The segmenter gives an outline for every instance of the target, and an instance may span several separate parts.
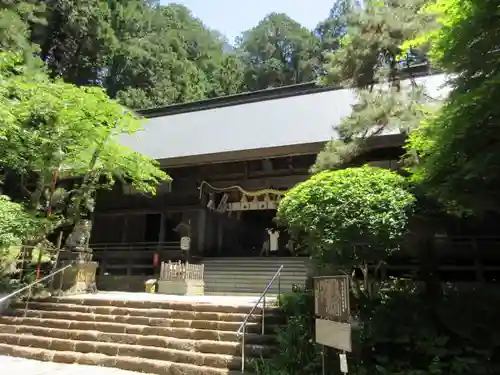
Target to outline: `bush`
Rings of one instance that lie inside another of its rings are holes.
[[[495,375],[500,374],[500,325],[497,320],[500,315],[500,295],[496,289],[462,289],[451,287],[445,289],[437,306],[430,306],[423,288],[411,281],[399,280],[387,284],[377,297],[369,299],[363,296],[353,303],[358,309],[353,313],[360,324],[357,330],[353,331],[353,353],[349,354],[349,374],[354,375]],[[251,362],[254,372],[258,375],[321,375],[321,347],[315,343],[314,320],[314,300],[312,291],[299,290],[282,296],[281,309],[287,317],[287,323],[278,332],[279,351],[271,358]],[[341,375],[335,357],[333,363],[329,365],[330,373]]]
[[[11,201],[10,198],[4,195],[0,195],[0,251],[5,252],[5,254],[12,245],[19,245],[23,241],[36,236],[46,228],[49,224],[48,220],[41,219],[27,212],[22,205]]]
[[[406,188],[406,181],[402,176],[384,169],[365,166],[364,167],[322,172],[299,184],[289,191],[280,203],[277,215],[278,220],[288,226],[293,235],[302,235],[313,256],[327,264],[340,264],[348,268],[365,263],[378,262],[383,260],[394,251],[398,249],[402,237],[405,233],[411,211],[413,207],[414,197]]]
[[[366,299],[359,303],[358,319],[361,323],[360,330],[356,333],[350,363],[350,373],[358,375],[386,374],[397,375],[471,375],[491,375],[500,373],[500,326],[497,321],[500,314],[500,300],[497,290],[495,298],[491,290],[462,290],[450,287],[446,289],[436,306],[430,306],[425,292],[413,282],[399,281],[381,292],[376,299]]]
[[[314,298],[312,290],[305,290],[298,288],[293,292],[282,295],[279,302],[280,310],[286,317],[286,324],[281,327],[277,333],[277,337],[279,350],[269,359],[263,359],[251,362],[251,366],[257,375],[316,375],[321,373],[321,352],[319,346],[315,343],[314,332]]]

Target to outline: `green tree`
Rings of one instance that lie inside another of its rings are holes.
[[[361,267],[367,283],[368,265],[377,265],[382,262],[393,252],[398,249],[406,230],[415,199],[407,189],[406,180],[396,173],[383,169],[365,166],[360,168],[350,168],[334,171],[326,171],[316,174],[306,181],[297,185],[288,192],[279,204],[277,215],[278,220],[286,224],[292,234],[303,238],[311,254],[323,264],[340,265],[342,271],[350,273],[354,267]]]
[[[341,39],[344,37],[347,31],[347,15],[353,8],[359,6],[358,2],[354,0],[337,0],[331,9],[327,18],[319,23],[315,29],[315,33],[320,41],[320,63],[326,63],[324,56],[326,53],[330,53],[340,48]]]
[[[341,42],[341,47],[330,54],[325,68],[327,75],[322,79],[322,83],[330,85],[338,85],[355,88],[358,100],[352,108],[352,113],[341,122],[336,129],[339,137],[329,142],[319,155],[313,170],[335,169],[350,164],[361,153],[368,138],[387,132],[400,131],[404,133],[417,126],[426,111],[425,106],[430,104],[424,89],[411,80],[403,82],[404,78],[411,78],[412,71],[421,68],[415,62],[418,51],[402,51],[401,46],[404,41],[413,37],[433,21],[433,16],[420,12],[426,0],[396,0],[389,2],[370,0],[364,2],[363,7],[354,7],[347,14],[347,31]]]
[[[184,6],[174,4],[162,7],[156,1],[142,0],[112,0],[108,1],[48,0],[43,5],[33,0],[14,1],[10,0],[0,0],[0,29],[7,29],[0,39],[0,47],[25,51],[29,54],[34,53],[30,46],[40,46],[40,57],[47,64],[51,77],[59,77],[78,86],[89,85],[99,85],[107,90],[108,94],[130,108],[147,108],[196,100],[239,92],[243,82],[243,65],[237,56],[225,52],[225,42],[218,33],[209,29]],[[39,14],[42,22],[35,23],[34,15]],[[36,4],[44,11],[40,13],[32,4]]]
[[[407,147],[409,156],[417,163],[413,176],[423,189],[443,202],[473,211],[478,214],[491,210],[498,211],[500,207],[499,198],[500,181],[498,170],[500,165],[499,138],[499,129],[500,109],[495,101],[500,95],[498,53],[500,42],[498,19],[498,3],[490,0],[479,2],[468,0],[435,0],[426,9],[427,14],[438,14],[438,26],[427,33],[423,33],[415,40],[406,44],[410,47],[430,46],[430,55],[433,63],[456,77],[450,82],[452,90],[446,102],[439,112],[427,118],[419,128],[411,134]]]
[[[114,2],[113,7],[113,27],[116,33],[119,43],[110,64],[108,73],[104,81],[110,95],[118,98],[124,104],[132,108],[149,108],[174,103],[196,100],[204,98],[208,84],[207,78],[202,70],[198,68],[193,60],[196,54],[195,47],[188,51],[189,45],[195,46],[192,36],[199,30],[200,26],[195,21],[187,8],[175,5],[164,7],[153,7],[145,6],[143,1],[131,1],[129,2]]]
[[[138,190],[154,194],[159,183],[170,180],[168,176],[158,168],[157,162],[118,143],[117,136],[125,132],[132,133],[142,128],[138,118],[115,101],[110,99],[102,89],[93,87],[81,87],[50,79],[45,74],[24,69],[22,59],[8,54],[0,54],[0,79],[3,83],[0,89],[0,112],[3,116],[0,125],[3,134],[0,140],[0,164],[11,174],[5,177],[17,180],[16,190],[23,191],[23,201],[28,200],[27,210],[34,213],[43,213],[50,207],[61,207],[62,219],[67,223],[75,222],[92,207],[96,190],[113,186],[117,178],[129,182]],[[54,195],[53,176],[59,169],[61,179],[71,178],[75,181],[69,191]]]
[[[25,241],[37,236],[42,232],[46,231],[46,229],[50,228],[50,221],[41,219],[34,215],[27,212],[24,208],[22,204],[13,202],[6,195],[0,195],[0,253],[5,250],[14,245],[20,245]]]
[[[112,24],[119,42],[111,60],[104,83],[110,96],[119,98],[122,103],[132,108],[150,108],[169,104],[193,101],[216,96],[236,93],[241,88],[243,67],[240,62],[224,52],[224,40],[216,33],[206,28],[200,20],[196,19],[186,7],[175,4],[163,7],[153,7],[144,5],[144,1],[131,1],[127,2],[114,2],[112,12],[113,17]]]
[[[36,51],[36,47],[31,40],[31,26],[38,25],[44,24],[45,20],[43,16],[45,8],[44,4],[34,0],[26,0],[22,1],[10,0],[0,0],[0,50],[17,51],[24,51],[28,54]]]
[[[258,25],[242,34],[238,41],[238,47],[242,54],[245,64],[245,85],[250,90],[256,90],[305,82],[315,81],[316,76],[319,41],[312,32],[284,14],[272,13],[264,18]]]
[[[35,36],[34,41],[40,45],[41,49],[40,57],[48,66],[53,76],[62,78],[66,81],[79,85],[92,85],[98,83],[102,70],[109,62],[116,40],[113,30],[110,24],[111,14],[107,1],[95,0],[83,1],[73,0],[47,0],[46,5],[46,13],[47,23],[45,28],[39,29]]]

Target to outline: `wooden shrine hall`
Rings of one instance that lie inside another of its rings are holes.
[[[129,187],[117,184],[113,190],[99,193],[96,210],[94,214],[91,244],[102,275],[153,275],[157,262],[188,259],[192,262],[209,257],[256,257],[272,253],[282,256],[295,254],[285,230],[277,227],[273,220],[279,201],[288,189],[309,177],[309,169],[326,142],[336,135],[333,129],[346,116],[350,114],[352,105],[357,102],[353,90],[316,87],[313,83],[292,86],[140,111],[148,119],[144,124],[144,129],[133,135],[122,135],[121,143],[158,160],[161,166],[173,179],[171,186],[160,186],[156,196],[143,195]],[[363,161],[387,168],[397,168],[403,137],[400,133],[380,135],[374,139]],[[443,75],[429,75],[417,78],[433,98],[438,96],[446,79]]]

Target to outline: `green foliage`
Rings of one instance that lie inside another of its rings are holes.
[[[28,54],[37,51],[31,40],[31,25],[44,25],[43,13],[45,9],[44,4],[36,0],[27,0],[23,1],[13,0],[0,0],[0,50],[6,51],[25,52]]]
[[[223,41],[216,35],[205,27],[200,20],[196,19],[186,7],[175,4],[163,7],[155,7],[145,6],[143,0],[122,4],[117,2],[113,7],[113,28],[118,39],[118,45],[111,59],[109,74],[104,81],[110,95],[118,97],[122,103],[132,108],[150,108],[175,103],[194,101],[219,94],[232,94],[235,86],[238,90],[242,79],[242,71],[239,65],[228,66],[223,50]],[[227,75],[231,75],[232,85],[228,85]],[[223,65],[228,68],[222,77]]]
[[[154,192],[158,183],[166,179],[166,174],[159,170],[156,162],[125,147],[118,145],[117,136],[124,132],[131,133],[141,129],[141,124],[138,118],[115,101],[109,99],[103,89],[90,87],[79,88],[73,85],[27,74],[10,74],[7,69],[6,73],[0,71],[0,78],[4,83],[1,88],[1,108],[9,122],[2,124],[5,137],[0,145],[0,161],[4,165],[22,172],[37,171],[42,175],[50,176],[57,167],[63,166],[74,175],[86,174],[96,152],[100,153],[94,169],[109,177],[113,175],[132,180],[137,189],[147,192]],[[15,65],[20,62],[13,55],[11,64]],[[4,59],[10,58],[7,54]]]
[[[436,0],[425,10],[429,13],[438,14],[438,27],[406,44],[411,45],[430,44],[433,63],[450,73],[459,74],[451,82],[452,92],[440,111],[427,119],[425,123],[411,135],[407,145],[408,154],[417,162],[413,177],[428,193],[445,203],[451,203],[479,214],[489,210],[499,210],[498,195],[500,184],[498,169],[500,162],[499,142],[498,138],[499,128],[500,109],[495,100],[500,94],[500,73],[498,69],[498,48],[500,41],[498,26],[498,3],[494,1],[477,2],[468,0]]]
[[[285,14],[272,13],[262,20],[258,25],[244,33],[238,42],[239,48],[243,53],[246,67],[245,80],[247,87],[251,90],[255,90],[282,86],[315,80],[316,72],[319,41],[310,30],[305,28]]]
[[[287,319],[286,323],[277,332],[278,346],[285,350],[279,350],[271,359],[253,361],[251,364],[256,375],[316,375],[320,373],[321,369],[321,358],[319,345],[316,344],[314,338],[314,296],[312,291],[297,289],[296,291],[282,295],[280,298],[279,305],[281,310]]]
[[[347,16],[353,7],[359,6],[358,1],[354,0],[337,0],[330,11],[329,15],[325,20],[320,22],[316,28],[315,33],[318,37],[320,41],[320,45],[321,55],[319,59],[322,64],[326,63],[325,54],[333,52],[340,48],[341,39],[344,37],[347,31]]]
[[[11,246],[20,244],[24,241],[32,238],[38,236],[40,232],[43,232],[50,228],[50,222],[46,220],[38,218],[30,213],[26,212],[21,204],[13,202],[5,195],[0,195],[0,252],[5,251]]]
[[[406,189],[406,182],[404,178],[393,172],[383,169],[364,166],[365,167],[322,172],[297,185],[288,192],[280,203],[277,215],[278,220],[286,224],[293,235],[302,234],[313,255],[329,264],[340,264],[347,268],[367,262],[378,262],[384,260],[390,253],[398,248],[402,237],[405,233],[415,197]]]
[[[76,0],[48,0],[46,4],[47,26],[38,30],[35,40],[41,47],[40,57],[46,62],[54,76],[60,77],[69,82],[81,85],[97,83],[97,79],[101,73],[100,70],[109,63],[109,59],[116,41],[113,31],[110,25],[111,14],[107,1],[89,0],[83,2]]]
[[[433,16],[420,12],[425,0],[401,0],[386,2],[371,0],[364,2],[364,6],[351,7],[346,16],[347,26],[339,48],[327,56],[326,75],[321,81],[326,85],[332,84],[356,88],[357,102],[352,108],[352,114],[346,117],[337,128],[338,136],[327,144],[323,152],[319,154],[312,171],[316,172],[327,169],[336,169],[350,164],[363,150],[368,139],[388,132],[401,132],[406,133],[417,126],[426,112],[425,107],[431,103],[423,88],[412,81],[404,81],[414,71],[420,70],[426,56],[419,50],[402,51],[400,47],[402,43],[433,23]]]
[[[29,55],[35,52],[47,65],[52,76],[77,85],[99,85],[105,88],[108,94],[130,108],[147,108],[223,95],[233,94],[243,89],[243,64],[234,54],[225,52],[225,41],[216,33],[210,30],[185,7],[180,5],[156,6],[148,0],[108,1],[92,0],[83,2],[76,0],[50,0],[42,3],[32,0],[0,0],[0,32],[0,49],[21,52]]]
[[[430,305],[426,293],[419,285],[407,280],[395,280],[385,284],[376,298],[358,298],[351,296],[353,315],[359,324],[353,331],[353,352],[348,355],[349,373],[355,375],[439,375],[443,374],[464,375],[495,375],[500,369],[500,362],[497,355],[500,345],[500,326],[497,322],[499,312],[498,290],[487,288],[462,289],[451,287],[445,288],[442,298],[437,305]],[[281,302],[282,310],[287,317],[287,323],[278,331],[279,351],[267,360],[252,361],[252,368],[257,375],[316,375],[321,373],[321,347],[315,344],[314,321],[314,301],[312,291],[299,291],[282,296]],[[340,374],[336,358],[328,367],[332,374]]]
[[[49,189],[54,171],[61,169],[62,177],[77,177],[81,179],[68,194],[71,198],[70,204],[77,220],[82,204],[90,209],[90,204],[97,189],[113,186],[116,176],[130,183],[138,190],[154,194],[159,183],[170,180],[168,176],[158,168],[157,162],[118,143],[118,136],[124,132],[131,133],[141,129],[141,123],[135,115],[129,112],[117,102],[109,99],[103,89],[91,87],[79,87],[57,80],[53,81],[38,71],[33,73],[22,65],[23,60],[16,55],[0,54],[0,79],[3,83],[0,89],[0,127],[2,131],[0,139],[0,164],[22,177],[21,186],[26,197],[30,202],[29,208],[33,210],[44,210],[47,204],[52,205]],[[33,185],[30,177],[36,174],[36,181]]]
[[[342,0],[334,4],[328,17],[313,30],[309,30],[285,14],[275,13],[269,14],[254,27],[243,33],[235,49],[217,32],[209,29],[184,6],[176,4],[163,5],[149,0],[114,0],[106,1],[50,0],[43,2],[32,0],[0,0],[0,32],[0,47],[5,50],[23,51],[28,55],[39,50],[37,54],[47,65],[52,76],[77,85],[99,85],[105,88],[109,96],[117,99],[129,108],[149,108],[239,93],[245,91],[312,81],[323,75],[324,52],[337,50],[345,33],[345,13],[356,1]]]
[[[350,359],[350,373],[358,375],[380,374],[415,375],[442,374],[465,375],[471,374],[492,375],[498,373],[500,363],[495,354],[499,348],[498,334],[500,327],[497,322],[498,308],[496,301],[498,294],[496,289],[466,289],[446,288],[440,301],[435,305],[429,304],[425,291],[414,283],[407,281],[397,281],[386,286],[376,299],[359,301],[358,318],[361,324],[355,335],[354,351]],[[485,304],[486,299],[491,302]]]

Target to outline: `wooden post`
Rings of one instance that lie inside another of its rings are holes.
[[[36,280],[38,280],[40,279],[41,271],[41,264],[43,252],[43,248],[39,248],[38,258],[37,261],[36,276]]]
[[[198,256],[202,256],[204,252],[205,246],[206,223],[207,219],[207,212],[205,209],[201,209],[198,214],[197,227],[198,234],[196,254]]]

